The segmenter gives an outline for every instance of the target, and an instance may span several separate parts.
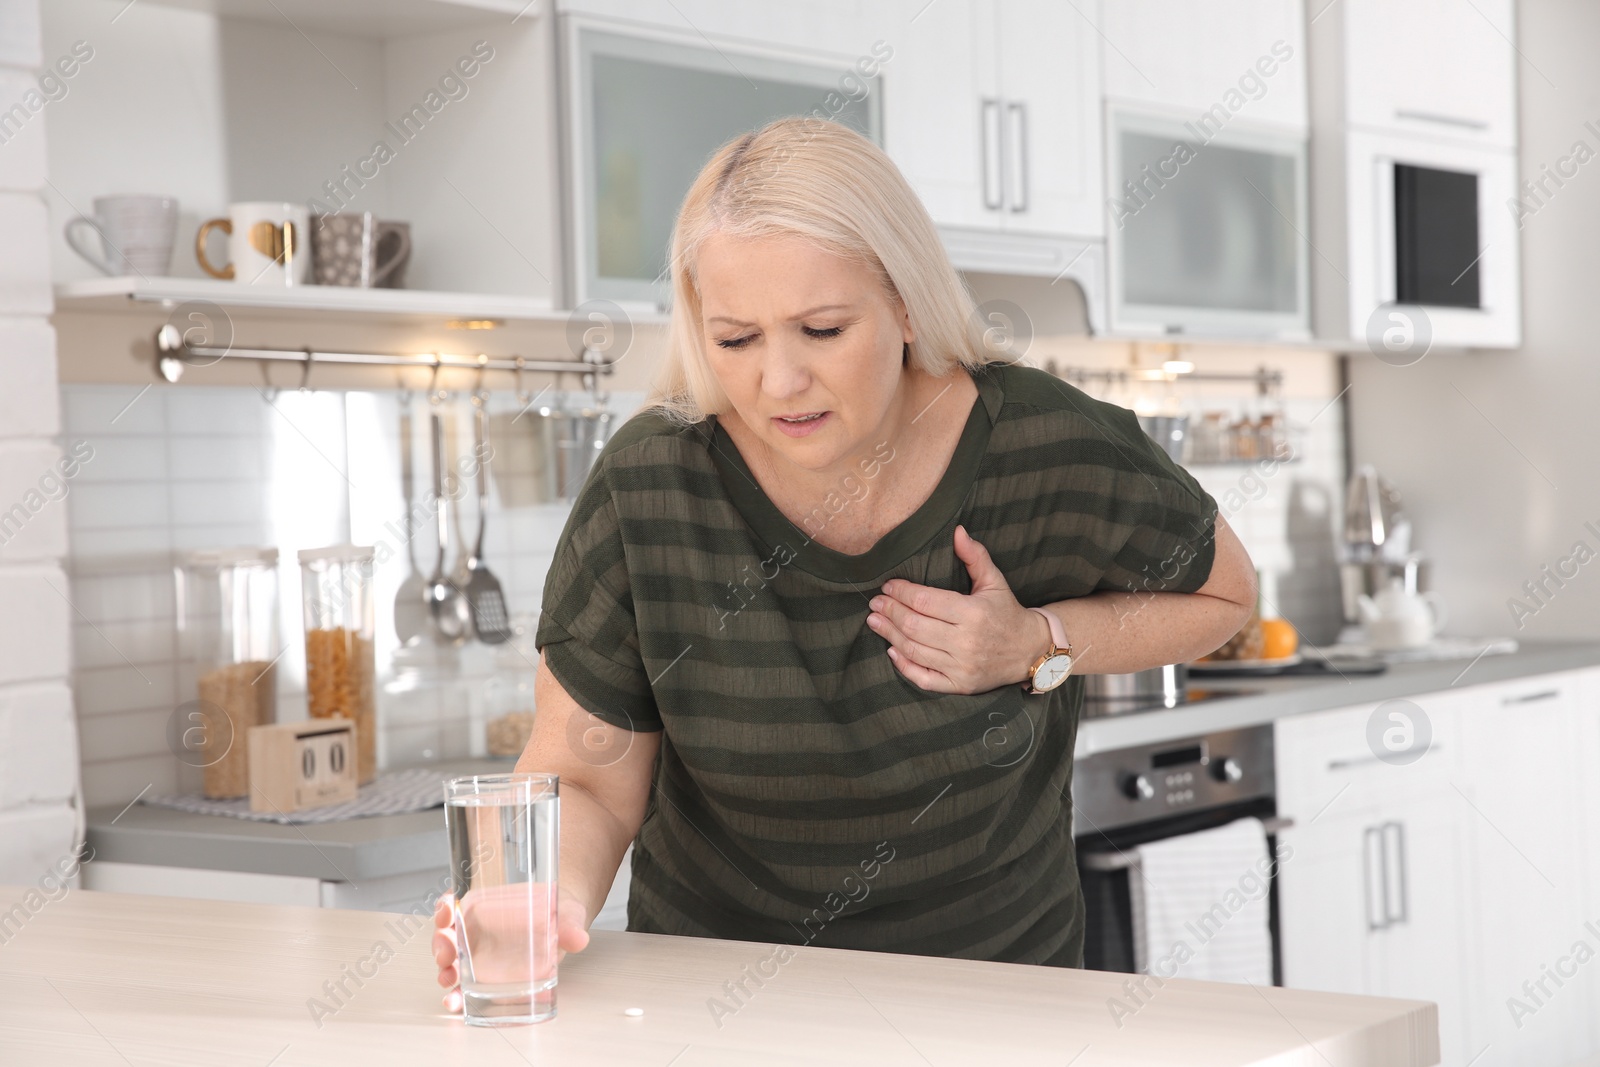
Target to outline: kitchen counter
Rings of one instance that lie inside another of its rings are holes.
[[[179,1067],[348,1067],[352,1064],[537,1064],[630,1065],[856,1064],[884,1067],[980,1063],[1090,1067],[1297,1065],[1328,1067],[1430,1067],[1438,1062],[1437,1008],[1422,1002],[1175,980],[1154,989],[1133,1014],[1114,1018],[1107,1002],[1126,999],[1127,975],[838,950],[629,933],[597,933],[587,950],[562,962],[557,1018],[535,1026],[477,1029],[442,1011],[426,924],[404,927],[394,914],[78,891],[34,909],[0,953],[0,1062],[67,1066],[142,1063]],[[28,887],[0,885],[0,902],[22,901]],[[729,1000],[733,980],[744,980],[750,996]]]
[[[345,882],[358,882],[436,869],[442,873],[450,864],[441,806],[405,814],[365,817],[330,823],[284,824],[186,812],[139,803],[91,808],[87,813],[87,841],[97,861],[297,876]],[[515,757],[444,760],[425,765],[438,771],[441,782],[459,775],[505,773],[514,770]]]
[[[437,808],[410,814],[370,817],[329,824],[284,825],[189,813],[137,804],[95,807],[88,811],[88,840],[96,861],[301,876],[345,883],[447,869],[448,857],[442,815]],[[1600,665],[1600,642],[1527,642],[1516,653],[1487,655],[1476,661],[1447,661],[1393,665],[1384,675],[1215,679],[1215,688],[1255,690],[1250,695],[1217,699],[1174,710],[1082,720],[1077,740],[1077,755],[1268,722],[1276,718],[1447,689]],[[433,765],[441,776],[511,771],[516,761],[509,758],[444,761]]]
[[[1248,694],[1210,699],[1186,707],[1103,718],[1084,718],[1080,723],[1075,752],[1078,759],[1104,751],[1262,724],[1287,716],[1365,704],[1449,689],[1600,666],[1600,641],[1531,641],[1522,643],[1517,652],[1485,655],[1476,660],[1451,660],[1391,664],[1386,672],[1376,675],[1317,675],[1212,678],[1190,673],[1190,689],[1253,690]]]

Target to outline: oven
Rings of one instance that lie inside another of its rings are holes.
[[[1226,825],[1242,817],[1259,817],[1267,833],[1266,857],[1276,856],[1276,834],[1291,823],[1276,816],[1272,725],[1268,724],[1093,754],[1076,762],[1073,787],[1075,846],[1086,907],[1085,968],[1147,974],[1150,962],[1131,880],[1140,877],[1138,846]],[[1278,887],[1274,863],[1267,890],[1272,982],[1278,986],[1282,976],[1278,929]]]

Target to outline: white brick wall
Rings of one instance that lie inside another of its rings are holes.
[[[73,854],[83,827],[77,729],[69,686],[72,609],[66,598],[70,589],[60,563],[67,553],[66,489],[51,475],[61,451],[56,438],[60,425],[54,334],[47,317],[52,309],[47,212],[41,193],[45,183],[44,113],[33,114],[0,145],[0,413],[0,673],[0,883],[36,883],[59,858]],[[33,86],[41,62],[39,0],[0,0],[0,111],[8,110]]]

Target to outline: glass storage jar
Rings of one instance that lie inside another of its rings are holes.
[[[203,768],[203,794],[214,799],[248,796],[248,729],[275,721],[275,666],[278,656],[278,551],[274,548],[246,547],[189,551],[180,556],[175,571],[175,597],[182,691],[195,693],[195,702],[182,705],[170,724],[169,743],[183,763]]]
[[[512,616],[512,638],[496,650],[494,672],[484,684],[484,711],[487,754],[491,757],[519,757],[528,744],[535,710],[534,688],[539,651],[534,646],[538,615],[518,614]]]
[[[367,546],[337,545],[300,551],[299,556],[302,574],[308,712],[312,718],[345,717],[355,723],[358,754],[358,784],[366,784],[377,776],[373,578],[374,548]]]

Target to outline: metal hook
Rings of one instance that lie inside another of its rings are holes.
[[[473,396],[474,402],[481,404],[481,397],[484,391],[484,382],[489,358],[486,354],[480,353],[476,357],[479,367],[479,371]]]
[[[524,389],[523,378],[525,360],[518,355],[515,359],[515,367],[516,397],[519,408],[526,408],[531,401],[531,395]]]
[[[430,404],[435,405],[440,403],[440,396],[437,385],[442,364],[439,354],[435,353],[433,357],[432,370],[429,387],[429,394]]]
[[[299,388],[302,393],[308,391],[308,385],[314,359],[314,352],[310,347],[304,348],[305,360],[302,375],[302,379]]]

